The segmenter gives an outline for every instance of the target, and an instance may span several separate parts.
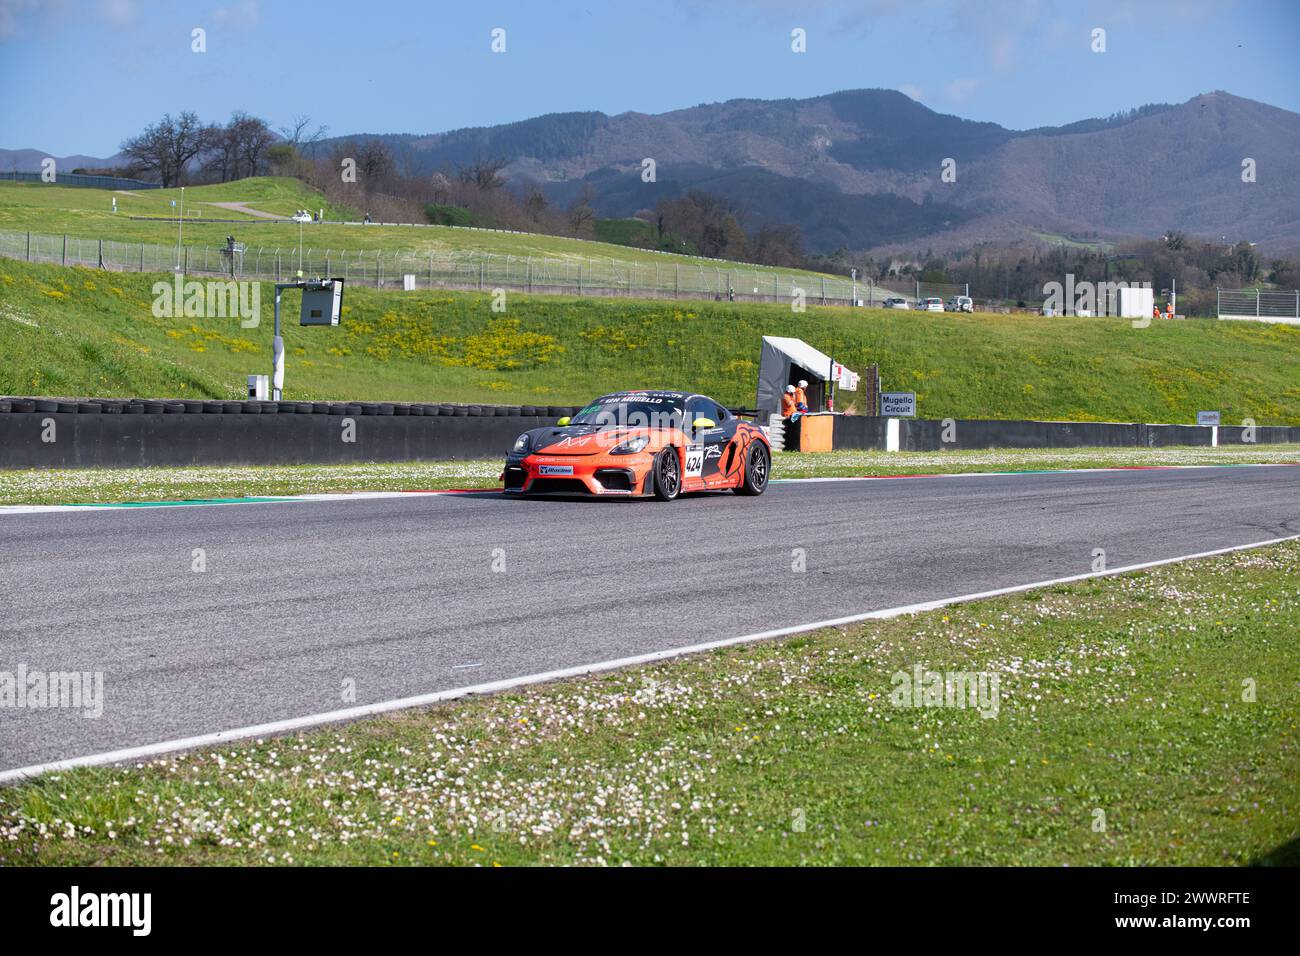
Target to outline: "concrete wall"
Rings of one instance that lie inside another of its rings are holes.
[[[944,442],[945,424],[940,420],[899,419],[899,451],[920,451],[1007,448],[1129,447],[1211,446],[1212,430],[1204,426],[1131,423],[1019,421],[1015,420],[954,420],[950,432],[951,441]],[[839,416],[835,424],[834,447],[838,449],[886,449],[887,419],[867,416]],[[1255,429],[1255,443],[1300,442],[1300,427],[1260,426]],[[1219,428],[1219,444],[1245,444],[1240,425]]]
[[[855,416],[841,415],[835,417],[833,428],[833,449],[886,449],[886,418],[873,416]]]
[[[65,400],[0,398],[0,469],[39,467],[110,467],[326,463],[373,461],[502,459],[519,433],[577,411],[571,407],[428,405],[377,403]],[[944,449],[1207,446],[1212,442],[1209,426],[983,420],[957,420],[949,442],[943,442],[945,427],[941,420],[897,420],[899,451],[930,451]],[[886,449],[889,419],[866,416],[834,416],[835,449]],[[1300,427],[1258,426],[1255,443],[1300,442]],[[1241,426],[1220,427],[1219,444],[1246,444]],[[344,442],[345,422],[353,423],[355,442]],[[45,441],[52,425],[54,441]]]
[[[1270,426],[1256,426],[1253,437],[1254,443],[1263,444],[1294,442],[1300,441],[1300,427]],[[1220,426],[1218,430],[1218,440],[1220,445],[1236,445],[1251,444],[1247,440],[1248,430],[1241,426]]]
[[[102,403],[42,401],[43,410],[14,410],[15,402],[0,399],[0,468],[55,467],[98,467],[328,463],[371,461],[501,459],[521,432],[550,423],[574,410],[567,407],[513,408],[503,414],[498,406],[395,406],[391,404],[208,402],[156,403],[148,410],[119,405],[110,412]],[[346,422],[352,422],[355,442],[343,442]],[[44,441],[52,425],[54,441]]]

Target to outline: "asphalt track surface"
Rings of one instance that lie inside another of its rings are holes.
[[[67,709],[0,708],[0,771],[570,667],[881,609],[1089,572],[1098,547],[1112,568],[1300,534],[1300,467],[1238,467],[849,481],[774,483],[760,499],[715,494],[672,502],[522,500],[489,494],[0,515],[0,670],[102,671],[104,708],[98,720]],[[203,550],[207,571],[193,572],[194,548]],[[792,572],[797,548],[805,552],[806,572]],[[342,696],[348,680],[355,682],[355,702]]]

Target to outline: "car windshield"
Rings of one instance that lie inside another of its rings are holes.
[[[608,396],[596,400],[571,418],[570,425],[597,425],[603,427],[681,427],[684,414],[684,400],[679,398],[646,396],[628,397]]]

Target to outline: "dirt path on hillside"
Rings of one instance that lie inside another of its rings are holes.
[[[211,202],[209,205],[250,215],[258,218],[275,219],[283,219],[287,217],[272,213],[256,210],[249,207],[243,202]]]

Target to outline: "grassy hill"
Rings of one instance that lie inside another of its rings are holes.
[[[1192,421],[1199,409],[1220,409],[1228,423],[1251,417],[1261,424],[1300,424],[1300,328],[1248,323],[1158,322],[1143,330],[1116,319],[936,314],[816,307],[800,315],[781,305],[511,296],[505,314],[494,314],[487,294],[431,292],[398,293],[349,288],[341,327],[304,329],[297,325],[294,295],[288,294],[286,397],[572,404],[607,390],[658,385],[698,389],[734,405],[752,406],[761,334],[795,335],[855,368],[878,362],[887,388],[916,391],[922,416],[1161,421]],[[269,370],[272,290],[263,286],[260,327],[242,329],[237,319],[156,318],[151,311],[153,281],[170,278],[0,261],[0,394],[242,397],[246,374]]]
[[[303,228],[303,243],[309,249],[385,251],[425,254],[474,253],[560,259],[615,261],[670,266],[675,262],[695,266],[701,260],[622,245],[650,228],[636,220],[613,220],[599,227],[611,241],[592,241],[536,234],[498,232],[433,225],[425,227],[307,223]],[[23,231],[174,246],[177,240],[176,210],[170,204],[180,198],[180,189],[142,191],[131,193],[44,184],[0,181],[0,230]],[[324,206],[326,219],[360,220],[363,213],[347,207],[333,205],[299,180],[280,177],[258,177],[224,184],[186,188],[184,240],[187,245],[220,247],[231,233],[250,247],[296,249],[299,242],[299,224],[268,221],[214,204],[220,202],[243,202],[251,209],[288,216],[303,207],[314,211]],[[744,264],[745,272],[808,275],[797,271]],[[190,218],[234,219],[236,224],[190,222]],[[171,217],[171,221],[131,220],[131,216]],[[111,198],[118,199],[118,214],[111,212]]]
[[[637,244],[653,246],[657,230],[651,223],[635,218],[618,218],[596,220],[595,228],[597,237],[604,242],[621,245],[633,245]]]

